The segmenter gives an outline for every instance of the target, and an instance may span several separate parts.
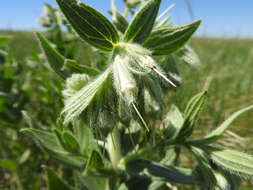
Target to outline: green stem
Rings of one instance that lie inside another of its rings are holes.
[[[114,128],[110,133],[107,138],[108,146],[108,151],[113,168],[116,169],[118,166],[118,164],[122,157],[121,153],[120,140],[120,136],[119,131],[117,127],[114,127]]]

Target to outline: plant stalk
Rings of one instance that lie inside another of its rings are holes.
[[[114,127],[114,128],[109,134],[107,138],[108,146],[108,151],[112,165],[114,169],[118,168],[118,164],[122,157],[121,153],[120,140],[120,136],[119,131],[117,127]]]

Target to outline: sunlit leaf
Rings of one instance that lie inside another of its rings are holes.
[[[203,138],[190,141],[188,142],[193,143],[201,144],[203,143],[208,144],[214,142],[220,137],[221,137],[228,128],[232,123],[235,119],[236,119],[242,114],[253,109],[253,105],[252,105],[238,111],[234,113],[227,119],[218,127],[213,131],[209,133],[209,134],[204,137]]]
[[[129,25],[125,34],[124,39],[127,42],[131,41],[134,42],[140,43],[147,39],[147,38],[151,32],[155,22],[159,9],[161,1],[162,0],[149,0],[135,15],[133,19]]]
[[[119,36],[116,29],[113,25],[106,17],[96,10],[86,4],[82,3],[78,3],[75,1],[57,0],[58,3],[62,11],[75,30],[83,40],[95,47],[101,50],[106,51],[112,51],[114,46],[119,40]]]
[[[208,152],[213,162],[222,168],[236,175],[238,175],[241,177],[252,179],[253,175],[253,157],[245,153],[233,150],[228,149],[214,148],[210,148]]]
[[[148,48],[148,49],[152,50],[153,54],[156,55],[167,55],[172,53],[183,47],[197,29],[202,21],[198,20],[189,24],[177,27],[161,27],[154,30],[152,32],[149,38],[143,43],[144,47]]]
[[[26,128],[20,131],[32,137],[37,142],[39,146],[51,156],[56,159],[66,164],[74,167],[81,168],[84,166],[85,162],[84,158],[80,156],[78,156],[68,152],[63,148],[56,135],[54,132],[50,132],[42,130],[35,129],[29,128],[30,129]]]
[[[52,47],[49,42],[42,34],[38,33],[36,33],[38,39],[39,39],[41,47],[43,50],[47,58],[48,62],[51,67],[55,72],[57,74],[64,79],[66,79],[69,75],[66,71],[62,71],[61,68],[63,67],[65,58],[61,55],[60,54],[57,50]]]

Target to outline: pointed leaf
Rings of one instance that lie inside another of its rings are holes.
[[[90,76],[95,76],[99,74],[100,72],[97,70],[91,67],[84,65],[78,65],[75,60],[67,59],[66,60],[65,58],[64,63],[62,70],[70,71],[68,72],[72,74],[75,73],[82,73],[86,74]]]
[[[167,55],[172,53],[183,47],[200,25],[201,22],[202,21],[198,20],[194,22],[189,24],[177,27],[172,28],[168,27],[163,27],[155,29],[150,35],[150,36],[143,44],[143,46],[151,50],[152,50],[153,54],[156,55]]]
[[[58,160],[73,167],[80,168],[84,167],[85,161],[83,157],[75,155],[66,151],[65,150],[62,146],[57,137],[55,133],[42,130],[26,128],[24,129],[22,129],[21,132],[26,133],[26,134],[31,136],[37,142],[40,147],[48,153],[49,153],[49,155]]]
[[[86,166],[85,171],[85,172],[89,172],[94,169],[100,169],[104,167],[103,159],[102,158],[98,152],[97,151],[93,151],[91,154]]]
[[[133,19],[129,25],[125,34],[124,39],[127,42],[131,41],[134,42],[141,43],[145,40],[146,40],[149,35],[151,32],[155,22],[159,9],[161,1],[162,0],[149,0],[136,14]]]
[[[224,132],[225,132],[235,119],[236,119],[242,114],[248,111],[253,110],[253,105],[252,105],[238,111],[234,113],[226,120],[217,128],[213,131],[207,135],[203,138],[202,139],[198,139],[190,141],[189,142],[194,144],[195,143],[203,143],[207,144],[215,142],[218,138],[222,136]]]
[[[213,148],[208,151],[213,162],[222,168],[232,173],[241,177],[248,178],[252,179],[253,175],[253,157],[245,153],[233,150],[216,148]]]
[[[147,160],[141,159],[137,159],[139,160],[133,160],[128,163],[127,164],[127,168],[131,168],[132,172],[137,173],[138,173],[146,169],[147,174],[160,180],[170,182],[185,184],[193,184],[195,183],[193,178],[191,172],[185,172],[185,170],[182,170],[178,168],[170,166],[165,166],[155,162]]]
[[[198,148],[192,147],[191,146],[191,150],[197,161],[199,165],[197,166],[195,170],[195,177],[198,183],[199,183],[207,189],[212,189],[216,186],[217,182],[213,171],[208,162],[210,160],[208,160],[204,151]]]
[[[112,0],[112,21],[113,23],[117,28],[120,32],[125,33],[126,30],[128,26],[128,22],[124,16],[118,11],[117,11],[115,3],[115,0]]]
[[[172,147],[174,148],[169,149],[166,153],[165,157],[159,162],[162,164],[168,166],[172,165],[172,166],[176,165],[179,155],[180,151],[180,148],[176,147]]]
[[[72,188],[63,181],[52,169],[48,168],[47,169],[47,173],[48,185],[48,189],[50,190],[54,190],[58,189],[63,190],[73,190],[73,188]]]
[[[79,142],[81,154],[88,158],[91,155],[92,151],[97,150],[98,148],[97,146],[97,142],[94,137],[92,132],[91,128],[90,128],[80,120],[76,121],[75,121],[73,125],[74,133],[75,136],[78,142]]]
[[[215,186],[215,190],[232,190],[231,187],[230,183],[229,182],[224,175],[219,172],[214,172],[217,183],[216,188]]]
[[[184,119],[179,109],[174,105],[172,105],[170,110],[167,114],[164,121],[163,121],[165,126],[166,132],[167,135],[166,135],[168,139],[170,139],[174,140],[177,136],[183,125]]]
[[[50,66],[55,72],[57,74],[62,78],[65,79],[69,76],[66,72],[61,70],[62,66],[63,68],[64,60],[65,58],[61,55],[60,54],[57,50],[52,47],[47,39],[41,34],[37,32],[36,34],[38,39],[39,39],[41,47],[43,50],[45,55],[46,55],[48,62]]]
[[[76,174],[78,178],[77,179],[80,184],[82,184],[83,187],[85,187],[84,190],[104,190],[108,188],[108,179],[106,178],[98,177],[91,175],[84,175],[83,173],[79,172],[77,173]]]
[[[120,12],[117,11],[113,12],[113,16],[112,21],[113,23],[117,28],[120,32],[125,33],[125,32],[127,29],[129,24],[125,17],[120,13]]]
[[[76,138],[68,131],[65,131],[62,133],[62,137],[65,143],[71,150],[76,151],[79,149],[79,144]]]
[[[183,125],[178,135],[177,139],[180,139],[185,138],[191,135],[193,131],[194,127],[195,124],[198,118],[200,112],[206,100],[207,96],[206,90],[196,95],[192,98],[191,99],[187,105],[185,110],[184,117],[185,117]]]
[[[119,36],[114,26],[106,17],[96,10],[89,6],[83,3],[76,4],[76,1],[64,0],[57,0],[58,3],[63,13],[76,31],[83,40],[97,48],[104,51],[112,51],[114,44],[119,43]]]

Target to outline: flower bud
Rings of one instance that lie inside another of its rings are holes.
[[[66,80],[66,86],[62,93],[65,98],[69,97],[73,95],[77,92],[88,83],[89,79],[88,75],[84,74],[72,74],[72,76]]]

